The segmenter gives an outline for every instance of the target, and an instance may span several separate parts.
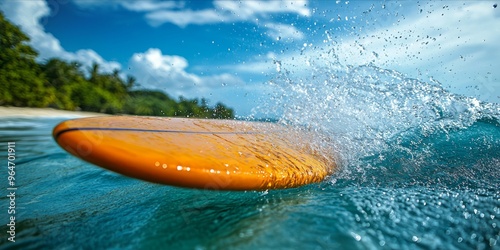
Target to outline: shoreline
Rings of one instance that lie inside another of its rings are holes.
[[[76,117],[74,118],[83,117],[110,116],[108,114],[92,112],[74,111],[60,110],[48,108],[40,108],[18,107],[8,107],[0,106],[0,118],[29,118],[38,117],[42,118],[69,117]]]

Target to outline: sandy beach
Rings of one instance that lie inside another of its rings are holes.
[[[0,118],[5,117],[76,117],[82,117],[107,116],[107,114],[99,113],[88,112],[72,111],[59,110],[47,108],[36,108],[14,107],[0,107]]]

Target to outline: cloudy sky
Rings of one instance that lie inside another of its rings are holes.
[[[266,82],[273,78],[283,66],[299,76],[307,70],[307,60],[296,59],[330,56],[333,48],[342,65],[359,65],[371,63],[377,66],[399,71],[410,77],[427,81],[432,77],[452,92],[476,97],[485,101],[500,102],[500,9],[495,1],[434,1],[430,2],[396,1],[208,1],[167,1],[145,0],[132,1],[66,0],[13,0],[0,2],[0,9],[10,21],[21,27],[31,37],[31,45],[40,52],[40,61],[52,57],[79,61],[85,66],[98,62],[104,71],[119,69],[126,75],[134,75],[143,88],[163,90],[173,97],[206,98],[213,104],[220,101],[235,109],[238,115],[246,116],[273,90]]]

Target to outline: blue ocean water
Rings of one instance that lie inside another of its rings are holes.
[[[64,118],[0,118],[0,151],[2,155],[0,214],[1,225],[0,249],[327,249],[500,249],[500,107],[496,104],[481,102],[473,98],[455,95],[445,90],[437,83],[408,79],[397,72],[367,65],[336,70],[330,69],[294,79],[285,72],[269,82],[277,88],[276,95],[261,109],[274,105],[280,107],[280,123],[316,131],[317,141],[335,149],[339,169],[323,182],[293,189],[261,192],[230,192],[195,190],[152,184],[120,176],[79,160],[58,147],[51,137],[51,129]],[[16,142],[16,242],[9,242],[5,226],[8,222],[7,142]]]

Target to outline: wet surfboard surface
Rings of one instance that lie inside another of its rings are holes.
[[[311,136],[304,132],[271,123],[228,120],[218,120],[183,118],[123,116],[108,116],[76,119],[65,121],[57,125],[53,131],[54,138],[61,147],[70,153],[84,160],[101,167],[127,176],[155,183],[192,188],[222,190],[264,190],[296,187],[321,181],[335,169],[335,162],[324,155],[331,154],[318,151],[311,143]]]

